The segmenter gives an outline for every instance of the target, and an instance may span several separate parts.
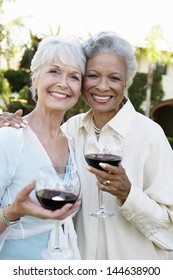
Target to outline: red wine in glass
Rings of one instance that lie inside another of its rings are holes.
[[[91,166],[97,169],[102,170],[103,170],[101,166],[100,167],[99,163],[106,163],[114,166],[118,166],[120,163],[122,159],[121,157],[116,155],[110,154],[86,154],[85,157],[86,162]]]
[[[59,191],[47,189],[41,189],[36,192],[36,195],[38,200],[43,207],[50,210],[56,210],[62,208],[65,204],[70,203],[74,204],[76,201],[78,197],[74,194],[69,192],[63,191]]]

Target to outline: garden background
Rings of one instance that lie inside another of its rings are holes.
[[[138,72],[136,76],[133,84],[126,93],[131,100],[137,111],[141,112],[151,118],[154,118],[151,113],[154,106],[165,100],[173,100],[173,32],[172,33],[173,19],[171,5],[171,0],[158,1],[154,0],[147,0],[143,1],[135,0],[109,0],[105,1],[101,0],[89,0],[85,1],[79,0],[44,0],[0,0],[0,110],[14,112],[21,107],[26,115],[33,109],[35,105],[29,90],[30,86],[30,62],[37,48],[39,41],[47,35],[70,36],[78,37],[82,41],[97,32],[105,30],[111,30],[116,32],[129,41],[134,47],[139,66]],[[87,111],[89,109],[81,97],[76,106],[67,112],[65,116],[65,120],[75,114]],[[171,124],[173,116],[173,101],[168,108],[172,112],[166,122]],[[173,130],[168,136],[171,146],[173,142]]]

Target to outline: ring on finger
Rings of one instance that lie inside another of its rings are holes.
[[[111,186],[110,185],[110,181],[109,180],[105,180],[104,182],[103,180],[103,185],[105,185],[107,187]]]

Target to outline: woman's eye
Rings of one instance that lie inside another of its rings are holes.
[[[49,73],[54,74],[59,74],[59,71],[54,69],[53,69],[49,71]]]
[[[121,81],[121,79],[120,78],[116,76],[112,76],[111,79],[111,80],[116,81]]]
[[[79,81],[79,77],[75,75],[71,75],[70,78],[74,80]]]

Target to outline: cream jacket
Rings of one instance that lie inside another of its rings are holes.
[[[126,171],[132,186],[128,198],[121,207],[117,204],[116,197],[106,193],[106,207],[113,211],[119,211],[115,217],[104,219],[101,227],[99,224],[99,219],[89,216],[88,213],[98,209],[98,190],[95,176],[85,169],[86,163],[83,154],[83,149],[87,135],[92,129],[92,113],[91,109],[88,113],[74,116],[63,125],[63,130],[73,137],[75,148],[75,155],[82,186],[83,196],[81,209],[76,216],[76,229],[78,237],[78,243],[82,259],[99,259],[98,250],[104,246],[102,259],[118,260],[143,259],[168,259],[171,251],[173,250],[173,152],[161,127],[150,119],[136,112],[129,99],[114,118],[106,124],[102,130],[102,134],[118,134],[122,139],[124,147],[124,156],[122,164]]]

